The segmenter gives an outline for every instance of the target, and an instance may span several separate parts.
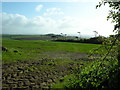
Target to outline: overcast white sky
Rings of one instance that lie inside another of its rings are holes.
[[[0,20],[2,17],[2,33],[5,34],[42,34],[53,33],[57,34],[64,33],[70,35],[78,35],[77,31],[78,32],[81,32],[82,35],[89,35],[93,36],[94,35],[93,31],[99,31],[97,32],[101,35],[107,36],[114,33],[112,31],[114,26],[110,23],[112,22],[106,20],[106,18],[108,14],[109,7],[107,6],[102,6],[101,8],[97,9],[95,8],[98,3],[99,2],[89,2],[85,1],[87,2],[15,2],[3,2],[2,5],[2,12],[0,12]]]

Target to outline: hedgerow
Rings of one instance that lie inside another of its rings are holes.
[[[107,60],[102,61],[98,60],[93,62],[89,65],[83,69],[82,69],[80,73],[75,74],[74,76],[69,78],[69,79],[65,81],[66,83],[64,84],[64,88],[68,89],[69,88],[114,88],[118,87],[118,79],[117,77],[119,73],[119,70],[117,60],[113,60],[112,58],[112,60],[109,58],[105,59]]]

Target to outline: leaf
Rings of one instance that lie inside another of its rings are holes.
[[[96,5],[96,10],[98,7],[98,5]]]

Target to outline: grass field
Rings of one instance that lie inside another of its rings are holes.
[[[33,87],[44,88],[49,88],[52,83],[55,82],[56,82],[56,80],[67,75],[74,73],[74,71],[80,67],[84,66],[89,63],[92,62],[87,58],[87,54],[89,54],[89,51],[95,48],[97,48],[101,45],[94,44],[76,43],[60,42],[56,42],[44,40],[16,40],[9,38],[10,36],[6,38],[3,37],[2,44],[3,47],[7,49],[7,51],[2,51],[3,72],[3,87],[6,88],[12,87],[14,88],[18,87],[23,88],[29,88]],[[17,38],[20,36],[16,36]]]
[[[4,63],[17,61],[18,60],[35,60],[40,58],[47,57],[47,54],[45,54],[50,52],[51,54],[54,53],[56,54],[68,52],[66,53],[89,53],[89,49],[90,51],[91,49],[99,47],[101,45],[92,44],[76,43],[59,42],[46,41],[36,40],[11,40],[3,39],[2,44],[2,46],[8,49],[8,52],[3,52],[3,61]],[[15,52],[16,51],[18,52]]]

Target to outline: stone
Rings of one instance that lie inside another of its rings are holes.
[[[44,82],[42,84],[41,82],[41,87],[48,85]]]
[[[8,49],[4,47],[2,47],[2,51],[8,51]]]
[[[54,82],[50,79],[46,81],[49,83],[51,83]]]
[[[29,80],[25,80],[24,83],[25,86],[29,86],[31,83],[30,84]]]
[[[18,87],[20,87],[24,85],[24,82],[20,81],[19,83],[18,81]]]
[[[17,88],[17,84],[11,84],[10,87],[15,88]]]

